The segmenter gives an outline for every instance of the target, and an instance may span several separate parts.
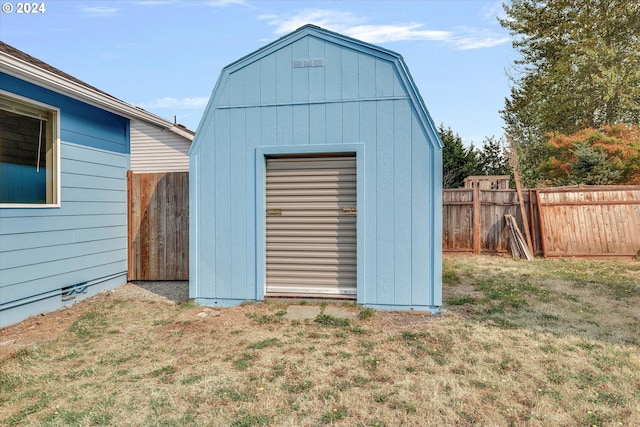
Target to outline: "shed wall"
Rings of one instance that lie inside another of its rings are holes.
[[[61,204],[60,208],[0,209],[0,327],[17,322],[31,315],[60,308],[69,301],[62,301],[63,289],[77,299],[126,283],[127,259],[127,184],[129,123],[126,119],[25,82],[3,75],[0,81],[1,89],[60,108]]]
[[[222,73],[198,131],[191,154],[191,225],[190,294],[204,304],[224,304],[247,299],[261,299],[264,295],[264,160],[270,154],[338,152],[356,153],[358,165],[358,303],[375,306],[401,308],[430,308],[441,305],[441,155],[433,143],[435,135],[429,135],[408,91],[408,82],[391,58],[380,57],[366,49],[353,49],[322,38],[307,36],[283,46],[275,44],[245,66]],[[323,58],[323,66],[297,68],[294,61],[306,58]]]

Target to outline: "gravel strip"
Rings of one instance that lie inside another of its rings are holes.
[[[189,300],[189,281],[136,281],[134,282],[129,282],[136,286],[163,297],[174,302],[179,302]]]

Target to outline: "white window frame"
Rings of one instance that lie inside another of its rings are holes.
[[[0,89],[0,95],[16,102],[33,106],[40,109],[46,110],[50,113],[52,125],[52,142],[53,146],[50,154],[51,160],[53,185],[47,188],[47,203],[0,203],[0,208],[59,208],[61,205],[61,179],[60,156],[60,112],[59,108],[28,98],[5,91]],[[18,111],[14,113],[20,114]]]

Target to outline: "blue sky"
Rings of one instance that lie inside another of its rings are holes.
[[[435,123],[450,127],[463,138],[465,143],[480,146],[485,137],[502,137],[504,124],[499,114],[510,86],[507,74],[517,54],[512,48],[509,33],[498,25],[496,17],[504,13],[500,1],[454,0],[394,1],[336,1],[158,0],[83,1],[44,0],[44,14],[0,13],[0,39],[118,98],[170,120],[174,119],[195,131],[221,70],[224,66],[305,24],[309,23],[390,49],[403,56]],[[17,0],[1,0],[17,6]]]

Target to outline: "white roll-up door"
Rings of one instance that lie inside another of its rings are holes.
[[[328,156],[324,157],[281,157],[267,159],[266,200],[266,296],[328,297],[356,298],[356,254],[356,164],[354,156]]]

